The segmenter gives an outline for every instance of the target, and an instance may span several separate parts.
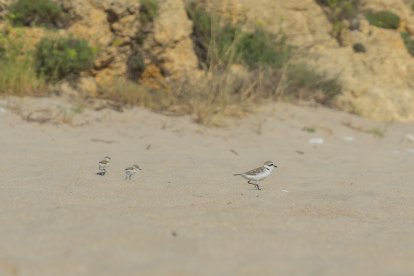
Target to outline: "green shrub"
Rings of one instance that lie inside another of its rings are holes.
[[[260,28],[256,28],[252,33],[243,32],[241,25],[233,25],[216,15],[212,15],[195,3],[191,3],[187,8],[187,11],[194,24],[194,32],[193,37],[196,47],[196,52],[202,64],[206,64],[207,68],[214,66],[218,66],[224,68],[230,64],[239,63],[246,65],[251,69],[262,67],[280,68],[287,60],[290,56],[291,52],[291,48],[285,43],[285,39],[280,39]]]
[[[406,32],[402,32],[401,35],[402,38],[406,47],[406,48],[410,55],[414,56],[414,40],[410,35],[410,34]]]
[[[135,49],[131,54],[128,59],[127,66],[128,64],[128,78],[131,80],[137,80],[144,71],[146,66],[145,67],[144,58],[142,53],[139,49]]]
[[[213,66],[225,67],[233,62],[237,62],[236,59],[237,50],[235,46],[235,42],[237,38],[240,38],[241,32],[240,27],[234,26],[223,20],[216,14],[211,14],[199,5],[194,2],[187,6],[187,10],[189,16],[193,21],[193,38],[196,49],[196,52],[201,62],[207,69]]]
[[[217,30],[219,27],[219,19],[216,15],[212,15],[208,13],[205,9],[201,7],[195,2],[192,2],[186,6],[188,16],[192,20],[193,24],[193,32],[192,37],[195,47],[195,51],[200,60],[203,65],[208,64],[209,54],[209,48],[212,36],[212,30]]]
[[[140,10],[140,17],[139,17],[141,24],[145,25],[151,22],[153,22],[154,18],[158,15],[159,9],[159,0],[140,0],[140,5],[141,3]]]
[[[329,105],[335,97],[342,92],[342,88],[336,78],[328,78],[325,76],[316,72],[306,64],[300,63],[289,66],[287,70],[287,76],[288,84],[284,94],[287,96],[306,101],[313,100],[319,103]]]
[[[365,46],[361,43],[355,43],[353,46],[353,48],[354,52],[358,53],[362,53],[366,52],[366,50]]]
[[[400,24],[400,17],[396,14],[392,12],[388,11],[381,11],[375,12],[371,11],[367,11],[365,14],[366,19],[368,20],[370,24],[375,26],[378,27],[388,29],[398,29],[398,28]]]
[[[32,26],[55,27],[62,27],[67,24],[64,14],[61,7],[53,1],[49,0],[18,0],[10,6],[10,12],[9,17],[12,22],[16,25],[21,26]]]
[[[87,41],[80,39],[76,39],[71,37],[67,38],[53,37],[54,38],[45,37],[37,44],[35,56],[36,68],[38,75],[44,76],[49,81],[57,81],[69,77],[77,77],[81,71],[86,70],[92,67],[95,54],[93,49],[89,45]]]
[[[291,48],[285,43],[285,39],[280,39],[279,41],[272,35],[261,29],[256,29],[254,32],[241,35],[240,41],[237,44],[238,50],[241,60],[252,69],[263,66],[277,68],[281,68],[288,60],[291,54]]]

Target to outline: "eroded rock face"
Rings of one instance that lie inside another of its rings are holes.
[[[363,116],[381,120],[414,120],[414,82],[412,78],[414,71],[414,58],[408,53],[402,40],[399,32],[368,26],[364,32],[348,31],[345,34],[348,47],[336,49],[326,49],[322,52],[318,64],[325,70],[338,75],[344,88],[343,95],[339,96],[337,100],[338,106],[347,111],[353,112]],[[351,46],[355,43],[362,43],[368,51],[362,54],[354,53]],[[363,25],[369,24],[362,20]]]
[[[166,0],[160,3],[159,15],[155,19],[152,32],[148,34],[143,47],[145,52],[150,59],[145,62],[148,64],[154,64],[159,67],[164,77],[176,79],[190,75],[194,75],[198,70],[198,61],[194,51],[193,43],[191,37],[193,27],[192,23],[188,18],[185,9],[184,2],[179,0]]]
[[[325,47],[315,48],[313,52],[317,56],[315,65],[323,71],[339,77],[344,89],[343,94],[337,98],[337,104],[341,109],[374,119],[386,121],[398,120],[403,121],[414,120],[414,82],[412,78],[414,71],[414,59],[408,52],[399,32],[408,31],[411,19],[409,7],[402,1],[374,0],[366,0],[362,2],[362,9],[381,10],[393,11],[403,19],[399,30],[390,30],[378,28],[370,25],[362,16],[360,20],[360,30],[345,30],[342,36],[345,47],[339,47],[329,48]],[[361,54],[353,52],[352,47],[356,43],[362,43],[367,49],[366,53]]]
[[[67,31],[78,37],[87,39],[100,50],[95,61],[95,68],[94,73],[98,85],[110,83],[115,78],[125,77],[129,76],[128,62],[134,54],[134,49],[141,48],[145,64],[149,70],[154,71],[154,65],[158,68],[160,78],[179,78],[183,75],[193,74],[197,71],[198,61],[195,55],[191,38],[192,28],[192,23],[186,15],[184,2],[180,0],[168,0],[160,1],[159,13],[154,19],[150,27],[145,30],[145,39],[142,46],[139,41],[143,27],[140,23],[140,5],[138,0],[61,0],[64,8],[68,11],[73,22]],[[139,77],[155,76],[144,72]],[[142,82],[150,83],[151,82],[142,78]]]
[[[109,83],[114,78],[126,76],[128,70],[127,64],[139,32],[139,1],[131,0],[118,1],[110,0],[99,1],[95,0],[60,0],[64,8],[70,15],[72,23],[68,29],[68,32],[78,37],[86,39],[99,50],[95,62],[95,67],[94,74],[98,84]]]

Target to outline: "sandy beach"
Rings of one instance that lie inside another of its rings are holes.
[[[122,112],[107,110],[83,115],[94,119],[82,126],[29,123],[5,108],[0,114],[0,139],[1,147],[0,170],[0,275],[414,275],[414,142],[411,138],[414,133],[414,123],[382,123],[363,119],[353,115],[323,108],[296,106],[284,103],[267,105],[243,120],[230,119],[222,128],[208,128],[195,124],[189,117],[169,117],[138,108],[129,109]],[[263,190],[257,191],[242,178],[232,175],[260,166],[269,159],[279,165],[275,172],[261,184]],[[97,162],[107,155],[113,157],[104,178],[97,175]],[[142,169],[129,181],[125,180],[124,169],[136,162]],[[310,144],[309,139],[322,138],[324,144]]]

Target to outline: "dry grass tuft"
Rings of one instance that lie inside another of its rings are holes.
[[[159,112],[171,115],[183,115],[188,114],[194,116],[194,120],[198,123],[210,126],[223,126],[225,117],[235,117],[240,118],[251,112],[256,104],[261,102],[266,99],[277,97],[276,92],[278,82],[280,78],[280,73],[276,70],[255,70],[255,71],[240,73],[232,73],[225,71],[220,71],[195,81],[184,80],[180,82],[176,82],[167,84],[162,84],[163,88],[155,90],[146,88],[136,83],[124,79],[120,79],[109,85],[100,91],[101,97],[119,102],[125,105],[137,105],[146,107]]]
[[[5,28],[0,30],[0,95],[12,95],[21,96],[25,95],[34,96],[45,95],[46,87],[45,81],[41,78],[37,77],[34,66],[33,53],[25,43],[25,39],[24,32],[21,32],[19,28],[9,29]]]

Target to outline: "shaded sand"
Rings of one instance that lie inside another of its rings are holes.
[[[0,275],[414,275],[414,142],[403,137],[414,132],[414,124],[395,123],[388,125],[383,139],[360,130],[381,130],[385,124],[365,120],[352,115],[325,109],[275,104],[242,121],[232,121],[234,125],[218,129],[207,129],[192,123],[190,119],[167,117],[139,109],[128,110],[122,113],[106,110],[88,115],[96,120],[85,127],[29,123],[7,111],[0,113],[0,137],[1,147],[0,170]],[[266,160],[274,160],[279,168],[262,185],[263,191],[257,191],[243,179],[232,175],[261,165]],[[106,155],[113,157],[105,177],[96,176],[97,164]],[[143,169],[130,181],[124,181],[123,169],[137,162]],[[323,138],[325,143],[315,146],[308,143],[310,138]],[[316,132],[303,131],[302,127],[314,128]]]

